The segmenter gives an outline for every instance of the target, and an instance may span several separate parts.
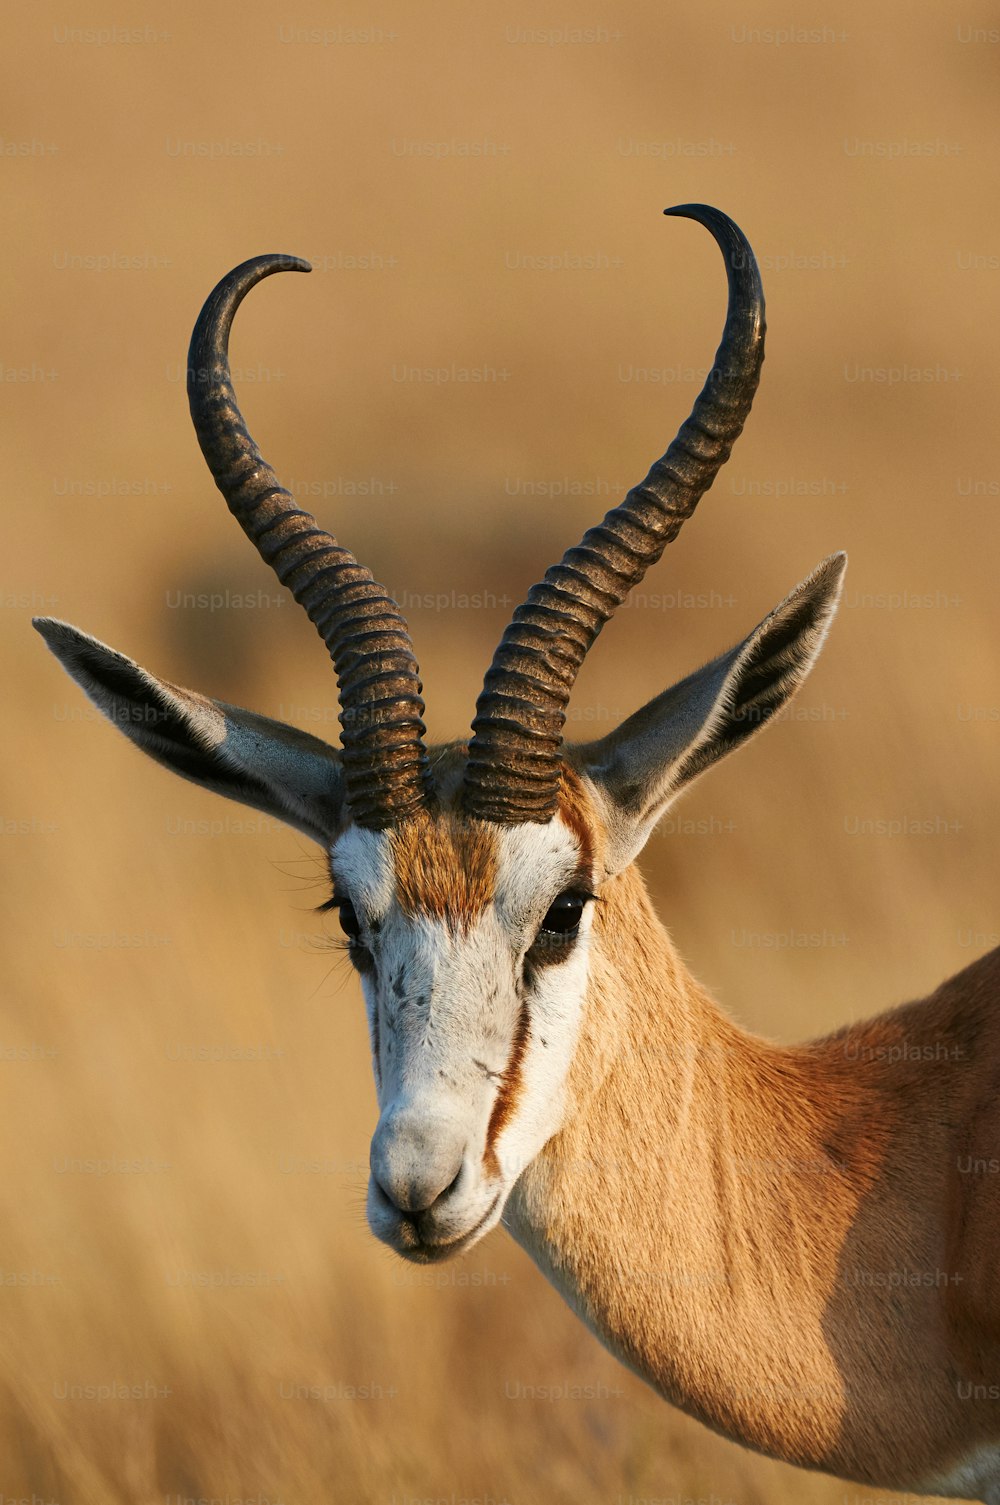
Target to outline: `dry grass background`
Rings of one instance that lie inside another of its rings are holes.
[[[1000,438],[996,434],[1000,240],[996,202],[997,16],[989,6],[692,4],[572,8],[596,42],[518,40],[519,29],[566,25],[564,9],[294,5],[57,6],[45,2],[6,16],[3,119],[7,287],[2,356],[8,511],[1,620],[10,713],[2,751],[7,982],[2,1003],[0,1198],[0,1494],[76,1503],[158,1500],[608,1502],[859,1502],[872,1493],[751,1457],[670,1410],[606,1356],[502,1231],[423,1285],[367,1235],[362,1202],[374,1100],[358,990],[309,907],[325,896],[320,863],[303,838],[169,778],[100,723],[27,626],[32,610],[66,616],[171,678],[332,735],[333,678],[311,628],[252,555],[207,478],[190,429],[181,381],[187,338],[201,300],[226,268],[262,250],[312,257],[313,277],[269,281],[240,313],[233,350],[245,412],[268,457],[405,602],[424,671],[433,735],[459,735],[513,601],[658,455],[690,406],[721,329],[726,288],[718,253],[700,227],[659,218],[663,205],[697,198],[721,205],[746,228],[764,265],[770,332],[763,387],[746,435],[700,513],[585,665],[573,709],[587,737],[744,632],[820,558],[840,546],[852,554],[845,608],[796,714],[700,785],[643,859],[659,907],[694,969],[749,1026],[785,1039],[818,1032],[930,987],[996,941]],[[518,1383],[592,1385],[595,1400],[544,1404],[508,1398]],[[475,385],[397,379],[405,367],[456,365],[495,372]],[[264,605],[216,610],[176,605],[179,592],[263,592]],[[930,821],[930,835],[865,835],[859,821]],[[524,256],[603,258],[594,270],[530,270]],[[591,483],[596,497],[527,494],[562,478]],[[819,28],[821,40],[778,43],[753,28]],[[478,609],[423,601],[450,591],[489,594]],[[138,1396],[96,1400],[72,1388],[138,1385]],[[906,367],[908,380],[876,383],[858,371]],[[260,1059],[186,1060],[222,1048]]]

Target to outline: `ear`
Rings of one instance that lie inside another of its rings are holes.
[[[95,704],[130,740],[167,768],[196,783],[279,818],[327,847],[336,831],[343,801],[339,754],[322,741],[292,727],[159,680],[120,653],[64,622],[38,617],[32,622],[54,654]]]
[[[826,560],[754,629],[742,643],[655,698],[604,739],[576,750],[580,766],[595,786],[605,806],[609,836],[606,864],[609,876],[625,867],[641,850],[656,823],[678,794],[714,763],[756,733],[796,692],[815,662],[838,603],[847,557],[841,552]]]

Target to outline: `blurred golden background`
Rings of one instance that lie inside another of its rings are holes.
[[[1000,245],[995,180],[1000,32],[992,6],[696,3],[479,11],[466,5],[138,5],[37,6],[6,16],[2,160],[8,269],[2,364],[9,520],[1,618],[9,699],[2,804],[7,936],[0,1063],[5,1129],[0,1161],[0,1494],[60,1502],[327,1501],[773,1505],[887,1498],[747,1455],[668,1408],[604,1353],[503,1231],[427,1277],[396,1260],[367,1234],[362,1210],[374,1100],[361,1000],[347,962],[324,946],[324,865],[303,837],[168,776],[101,721],[29,628],[33,612],[66,617],[169,678],[336,738],[333,674],[311,626],[253,554],[208,478],[189,425],[183,383],[187,339],[202,300],[226,269],[260,251],[309,256],[316,271],[257,289],[237,318],[232,361],[245,416],[279,474],[400,598],[422,663],[433,737],[462,735],[497,637],[528,586],[644,473],[688,412],[723,328],[725,269],[704,229],[660,216],[664,205],[698,199],[724,207],[748,233],[763,267],[770,334],[762,388],[744,439],[682,538],[604,635],[580,676],[570,726],[585,740],[741,636],[828,552],[851,553],[846,600],[819,667],[783,722],[703,781],[651,842],[642,861],[660,910],[695,973],[752,1029],[800,1038],[918,994],[997,943],[1000,439],[996,434]],[[547,1404],[512,1399],[521,1384],[591,1386],[594,1399]]]

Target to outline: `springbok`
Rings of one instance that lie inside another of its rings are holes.
[[[281,255],[248,260],[217,285],[196,323],[189,358],[189,399],[200,446],[231,512],[319,629],[338,673],[342,734],[339,751],[301,731],[159,679],[83,632],[48,618],[35,624],[72,677],[134,743],[179,775],[285,820],[328,851],[335,907],[365,994],[380,1117],[372,1140],[368,1216],[374,1235],[410,1261],[442,1260],[468,1248],[501,1220],[609,1350],[669,1400],[725,1435],[771,1456],[882,1487],[1000,1502],[1000,1174],[1000,949],[977,961],[927,998],[801,1047],[775,1046],[738,1028],[688,973],[653,910],[635,862],[660,816],[694,779],[761,728],[795,693],[817,657],[836,607],[846,558],[831,555],[738,645],[662,693],[602,740],[570,748],[562,740],[567,703],[585,652],[712,483],[747,418],[763,358],[764,302],[757,265],[743,233],[719,210],[691,204],[668,210],[706,225],[727,260],[729,311],[712,374],[677,437],[644,480],[534,587],[503,634],[479,697],[471,741],[426,749],[417,663],[399,609],[363,566],[295,504],[246,431],[227,364],[230,326],[243,296],[267,275],[309,265]]]

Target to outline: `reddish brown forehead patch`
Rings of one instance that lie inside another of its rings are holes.
[[[398,902],[407,915],[425,914],[446,921],[457,929],[466,930],[496,897],[500,828],[488,822],[466,819],[460,812],[460,780],[466,748],[455,745],[438,760],[440,806],[432,813],[424,811],[390,832]],[[558,812],[580,845],[581,871],[593,872],[596,813],[581,777],[567,762],[562,769]],[[451,767],[446,754],[453,754]]]
[[[391,838],[398,903],[408,915],[423,913],[444,920],[459,929],[466,929],[496,896],[497,858],[497,832],[484,822],[459,819],[447,811],[433,817],[425,812],[392,831]]]

